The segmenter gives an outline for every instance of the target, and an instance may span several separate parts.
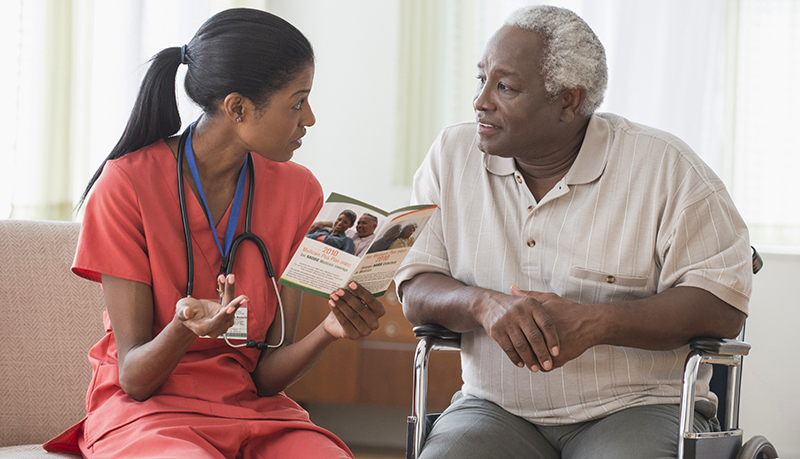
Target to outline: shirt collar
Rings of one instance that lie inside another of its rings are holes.
[[[590,118],[585,137],[577,158],[564,179],[568,185],[589,183],[599,178],[604,170],[613,140],[611,125],[609,121],[595,114]],[[506,158],[483,153],[483,162],[486,169],[494,175],[513,175],[517,170],[514,158]]]

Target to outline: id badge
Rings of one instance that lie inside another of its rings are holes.
[[[247,323],[248,309],[245,307],[240,307],[235,311],[234,324],[227,331],[225,334],[229,340],[247,340]],[[223,335],[219,335],[217,339],[224,339]],[[205,336],[201,336],[201,338],[211,338],[206,335]]]
[[[245,307],[239,307],[235,313],[234,325],[227,330],[226,335],[228,339],[243,340],[247,340],[247,321],[248,309]]]

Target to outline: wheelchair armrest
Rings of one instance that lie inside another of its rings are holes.
[[[459,341],[460,343],[461,334],[457,332],[454,332],[442,326],[434,324],[426,324],[413,327],[413,330],[416,338],[420,339],[426,337],[432,337],[436,339]]]
[[[748,355],[751,348],[750,344],[740,341],[732,339],[725,339],[701,337],[692,339],[689,344],[691,350],[700,352],[705,354],[726,355],[735,355],[744,356]]]

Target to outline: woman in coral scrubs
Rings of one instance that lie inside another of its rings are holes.
[[[321,186],[308,170],[289,161],[315,119],[308,102],[314,74],[313,52],[307,39],[293,26],[269,13],[246,8],[222,11],[207,21],[185,47],[164,49],[153,58],[123,136],[87,187],[88,198],[73,270],[82,277],[102,283],[106,302],[105,336],[89,353],[94,373],[87,397],[87,418],[44,446],[47,450],[78,452],[89,458],[353,458],[346,446],[329,432],[311,423],[306,412],[281,392],[311,367],[330,343],[341,338],[358,339],[375,330],[384,312],[380,302],[356,283],[331,294],[329,316],[304,339],[293,342],[302,293],[287,287],[274,288],[257,245],[245,241],[237,251],[230,275],[218,275],[232,238],[245,231],[246,205],[242,190],[254,189],[251,228],[266,244],[276,278],[281,274],[322,206]],[[180,122],[175,96],[175,73],[181,64],[187,65],[185,91],[204,111],[185,138],[185,160],[177,164]],[[186,213],[193,255],[193,289],[188,296],[187,250],[178,189],[178,166],[184,171]],[[260,348],[238,347],[250,340],[263,343]],[[252,161],[253,172],[247,173],[246,161]]]

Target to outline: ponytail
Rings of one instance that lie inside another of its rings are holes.
[[[181,47],[171,47],[163,50],[154,56],[143,80],[125,129],[120,139],[91,178],[78,203],[77,208],[82,206],[89,192],[101,173],[107,161],[117,159],[129,153],[140,149],[157,141],[168,138],[179,131],[181,124],[176,98],[175,83],[177,70],[181,63]]]
[[[218,13],[203,24],[189,43],[181,47],[166,48],[154,56],[145,76],[125,130],[117,144],[91,179],[78,204],[80,208],[107,161],[113,160],[177,133],[181,126],[175,91],[176,72],[180,64],[187,63],[187,70],[184,85],[186,95],[208,115],[214,115],[219,103],[229,94],[237,93],[251,100],[258,110],[267,105],[271,95],[285,87],[296,75],[314,62],[313,49],[304,35],[288,22],[270,13],[256,9],[234,8]]]

